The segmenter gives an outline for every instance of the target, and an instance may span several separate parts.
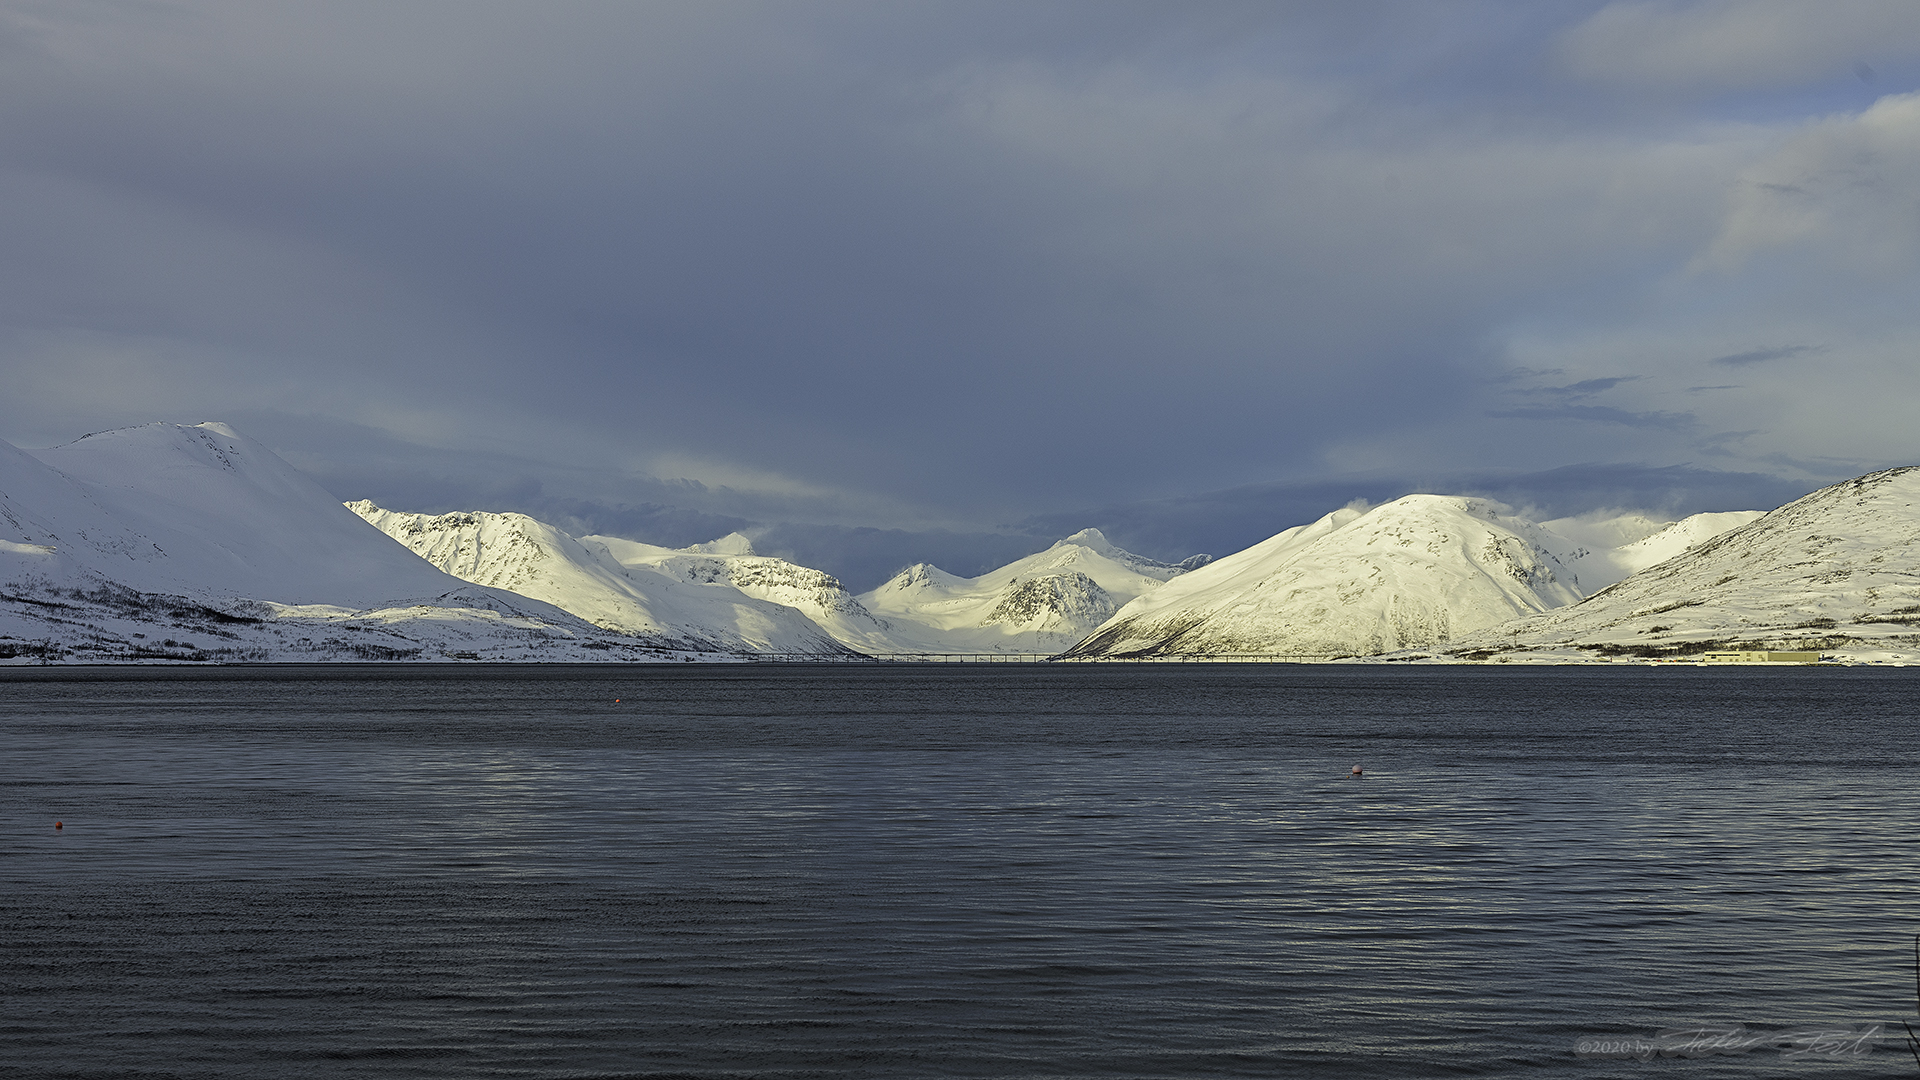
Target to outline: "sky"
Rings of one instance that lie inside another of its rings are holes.
[[[1420,491],[1487,494],[1537,513],[1767,509],[1827,482],[1920,458],[1920,8],[1907,0],[1181,2],[644,2],[0,0],[0,439],[33,448],[132,423],[222,420],[267,443],[339,496],[411,511],[520,510],[569,528],[682,546],[734,530],[866,589],[911,560],[973,574],[1089,525],[1154,558],[1228,552],[1347,504]]]

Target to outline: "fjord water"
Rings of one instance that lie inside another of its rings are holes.
[[[1920,678],[1904,669],[1422,669],[1271,665],[689,665],[665,667],[1,670],[0,1062],[32,1076],[627,1077],[1912,1075],[1906,1048],[1888,1035],[1868,1057],[1784,1057],[1770,1049],[1690,1060],[1578,1060],[1577,1042],[1705,1022],[1858,1027],[1914,1018]]]

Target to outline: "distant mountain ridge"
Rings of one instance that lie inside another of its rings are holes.
[[[1370,510],[1342,509],[1237,554],[1221,558],[1134,600],[1066,654],[1075,659],[1241,654],[1323,656],[1374,655],[1408,647],[1442,643],[1461,633],[1577,601],[1581,594],[1556,574],[1559,567],[1538,525],[1504,515],[1498,503],[1458,497],[1415,495]]]
[[[1187,572],[1185,565],[1161,563],[1117,548],[1096,529],[1083,529],[1046,549],[975,578],[961,578],[924,563],[908,567],[884,584],[859,598],[868,609],[890,622],[903,637],[940,643],[945,650],[1050,653],[1063,651],[1105,621],[1123,605]],[[1196,556],[1187,563],[1203,564],[1207,556]]]
[[[1095,530],[1084,531],[977,579],[960,578],[923,563],[908,568],[867,597],[852,597],[832,575],[754,552],[751,539],[739,534],[677,550],[610,536],[574,537],[525,515],[469,512],[434,515],[389,511],[363,500],[346,506],[432,564],[463,579],[536,597],[610,630],[661,637],[687,648],[718,648],[784,654],[853,650],[877,655],[988,652],[1057,653],[1110,616],[1124,602],[1186,571],[1118,549]]]
[[[1664,522],[1639,514],[1625,514],[1586,519],[1557,519],[1541,523],[1549,538],[1561,538],[1565,544],[1555,547],[1552,539],[1546,541],[1570,580],[1583,594],[1592,594],[1650,566],[1656,565],[1706,540],[1763,516],[1760,510],[1696,514],[1675,522]]]
[[[464,512],[430,515],[385,510],[364,499],[346,507],[429,563],[458,578],[540,599],[605,629],[691,650],[714,651],[836,654],[846,651],[820,626],[790,606],[754,598],[736,589],[706,587],[715,577],[671,574],[643,559],[623,563],[610,552],[604,538],[577,539],[548,524],[518,513]],[[676,553],[720,567],[727,561],[713,556]]]
[[[482,658],[579,660],[661,654],[638,639],[617,639],[557,608],[528,597],[462,582],[412,556],[350,513],[320,487],[261,445],[221,424],[155,424],[100,433],[51,449],[30,452],[0,444],[0,660],[329,660]]]
[[[1481,659],[1580,654],[1605,657],[1684,658],[1711,648],[1732,649],[1842,651],[1861,656],[1920,659],[1920,468],[1904,467],[1875,473],[1826,487],[1643,570],[1569,608],[1487,630],[1453,643],[1443,655]]]
[[[1223,656],[1426,657],[1434,660],[1652,658],[1690,655],[1708,647],[1831,648],[1920,660],[1919,478],[1914,468],[1889,470],[1823,489],[1772,512],[1702,513],[1675,523],[1623,511],[1535,523],[1490,500],[1425,494],[1337,511],[1225,558],[1164,563],[1125,551],[1091,528],[973,579],[917,563],[860,597],[827,573],[759,553],[741,533],[676,550],[611,536],[575,537],[526,515],[475,511],[425,516],[337,500],[263,446],[221,424],[157,424],[98,433],[49,450],[24,451],[0,442],[0,661],[135,659],[653,659],[973,653],[1065,654],[1072,661]]]
[[[463,586],[425,568],[399,559],[315,483],[270,451],[222,424],[156,424],[93,434],[61,446],[29,453],[6,447],[8,519],[26,536],[42,535],[79,564],[133,588],[302,603],[363,606],[398,598],[432,595]],[[32,498],[17,494],[33,472]]]

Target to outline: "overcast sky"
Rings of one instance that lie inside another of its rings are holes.
[[[528,510],[569,525],[682,544],[737,526],[858,580],[916,543],[955,571],[1090,523],[1117,528],[1161,558],[1251,541],[1357,498],[1478,485],[1556,508],[1732,509],[1920,456],[1920,5],[1907,0],[1697,2],[835,2],[515,3],[7,0],[0,2],[0,439],[40,447],[127,423],[223,419],[275,447],[338,494],[410,510]]]

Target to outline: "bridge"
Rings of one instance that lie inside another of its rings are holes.
[[[822,662],[831,663],[873,661],[895,663],[1038,663],[1052,660],[1058,654],[985,652],[955,653],[865,653],[852,652],[844,654],[799,653],[761,653],[748,656],[748,660],[783,662]]]
[[[1257,653],[1218,653],[1212,654],[1140,655],[1084,657],[1059,657],[1061,663],[1320,663],[1347,658],[1352,654],[1279,654]]]
[[[760,653],[748,658],[757,661],[830,663],[872,661],[890,663],[1098,663],[1319,663],[1344,658],[1346,654],[1285,654],[1239,653],[1081,657],[1064,657],[1060,654],[993,652],[914,653],[887,653],[824,654],[816,653]]]

